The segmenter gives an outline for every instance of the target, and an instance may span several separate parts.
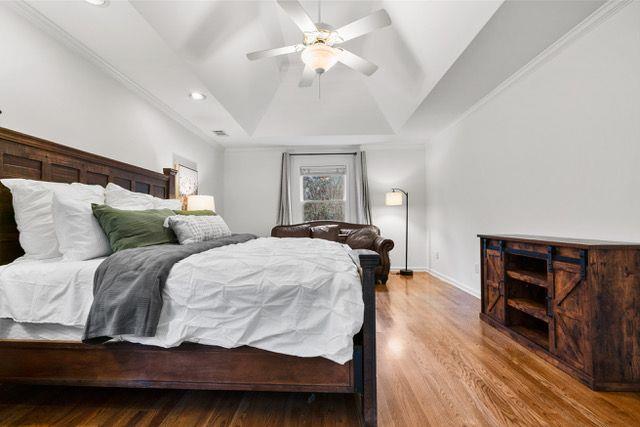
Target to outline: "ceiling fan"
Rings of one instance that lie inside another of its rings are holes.
[[[375,64],[342,48],[334,46],[392,24],[387,12],[382,9],[348,24],[336,29],[322,22],[314,23],[299,2],[295,0],[276,0],[280,6],[300,29],[304,35],[302,43],[289,46],[248,53],[246,58],[253,60],[301,52],[301,58],[305,65],[299,87],[310,87],[316,75],[326,72],[338,62],[342,63],[352,69],[360,72],[368,76],[372,75],[378,68]]]

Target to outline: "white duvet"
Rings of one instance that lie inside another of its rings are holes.
[[[354,336],[362,326],[364,309],[359,275],[348,246],[320,239],[292,238],[261,238],[244,243],[217,248],[191,256],[176,264],[172,269],[163,292],[164,303],[156,336],[152,338],[119,337],[128,341],[171,348],[187,341],[230,348],[245,345],[279,353],[307,357],[321,356],[339,363],[344,363],[352,358]],[[84,326],[93,298],[93,274],[102,259],[76,262],[48,261],[23,261],[0,267],[0,318],[8,318],[19,322],[57,324],[68,326]]]

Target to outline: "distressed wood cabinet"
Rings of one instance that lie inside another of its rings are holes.
[[[640,391],[640,244],[516,235],[479,235],[481,242],[482,278],[480,319],[504,332],[548,361],[596,390],[625,391]]]

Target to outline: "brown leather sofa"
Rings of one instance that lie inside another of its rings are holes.
[[[332,221],[314,221],[312,222],[290,225],[275,226],[271,232],[271,237],[295,237],[322,238],[327,240],[336,241],[347,244],[353,249],[368,249],[377,252],[380,256],[380,265],[375,269],[376,281],[386,284],[388,278],[390,267],[389,253],[394,247],[394,241],[381,237],[379,228],[373,225],[355,224]]]

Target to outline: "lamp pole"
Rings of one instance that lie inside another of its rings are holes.
[[[396,192],[400,192],[404,194],[406,202],[405,228],[405,269],[401,269],[399,272],[400,275],[411,276],[413,275],[413,271],[408,269],[408,223],[409,201],[409,197],[407,192],[399,188],[392,188],[392,191]]]

